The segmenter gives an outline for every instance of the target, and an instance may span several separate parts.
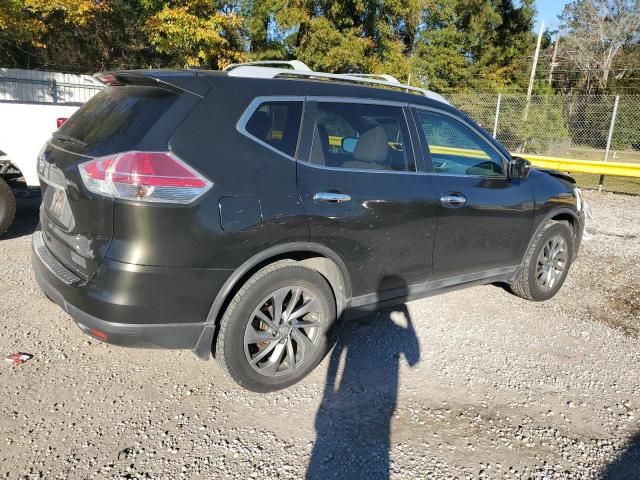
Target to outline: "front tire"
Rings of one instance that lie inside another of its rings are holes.
[[[285,388],[299,381],[316,367],[325,355],[329,343],[327,337],[336,316],[336,306],[332,290],[324,277],[317,272],[298,265],[295,261],[283,260],[263,268],[251,277],[236,294],[226,310],[221,322],[216,343],[216,357],[226,373],[244,388],[257,392],[269,392]]]
[[[537,301],[544,301],[554,297],[565,281],[573,259],[574,246],[573,233],[567,222],[549,221],[537,235],[526,254],[522,269],[515,283],[511,285],[511,289],[514,294],[528,300]]]
[[[16,200],[13,192],[11,188],[3,178],[0,178],[0,236],[2,236],[9,228],[13,223],[16,213]]]

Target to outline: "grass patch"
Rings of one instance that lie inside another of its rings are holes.
[[[609,176],[604,176],[603,191],[640,195],[640,178]],[[579,187],[590,189],[598,189],[600,177],[601,175],[580,173],[570,173],[575,179]]]

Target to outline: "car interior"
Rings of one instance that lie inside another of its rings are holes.
[[[389,170],[404,171],[408,169],[408,163],[404,150],[402,130],[397,117],[388,115],[371,115],[371,108],[355,108],[346,104],[323,104],[318,110],[315,126],[310,159],[311,163],[331,167],[354,169]]]

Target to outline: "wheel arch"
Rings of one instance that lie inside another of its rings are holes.
[[[10,168],[16,168],[12,163],[8,156],[5,152],[0,149],[0,178],[4,178],[8,172]]]
[[[577,231],[577,227],[579,224],[579,219],[576,213],[571,209],[564,207],[560,207],[552,210],[545,215],[532,232],[521,260],[520,265],[522,267],[525,258],[531,246],[540,232],[550,220],[557,221],[568,221],[575,235]]]
[[[294,260],[307,267],[320,273],[328,282],[335,296],[338,317],[347,309],[351,296],[351,284],[349,274],[345,264],[337,253],[324,245],[312,242],[293,242],[275,246],[258,253],[246,261],[232,273],[219,291],[214,300],[203,327],[202,333],[192,352],[203,361],[209,358],[218,328],[220,319],[234,295],[253,274],[262,268],[279,260],[288,259]]]
[[[5,151],[0,150],[0,178],[4,179],[8,181],[18,178],[23,177],[26,179],[22,170],[16,162],[11,160],[11,157]]]
[[[578,218],[576,214],[570,210],[564,210],[560,212],[551,212],[555,213],[549,218],[545,220],[545,224],[547,220],[559,221],[564,221],[568,222],[575,234],[577,223],[578,225]]]

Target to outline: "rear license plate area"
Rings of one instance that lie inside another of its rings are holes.
[[[54,188],[53,193],[51,197],[51,201],[49,205],[49,210],[56,218],[60,219],[67,203],[67,199],[65,191],[60,189]]]
[[[62,227],[66,230],[72,227],[73,221],[70,207],[65,190],[57,187],[49,186],[44,193],[43,200],[44,207],[49,214],[49,217],[56,221]]]

